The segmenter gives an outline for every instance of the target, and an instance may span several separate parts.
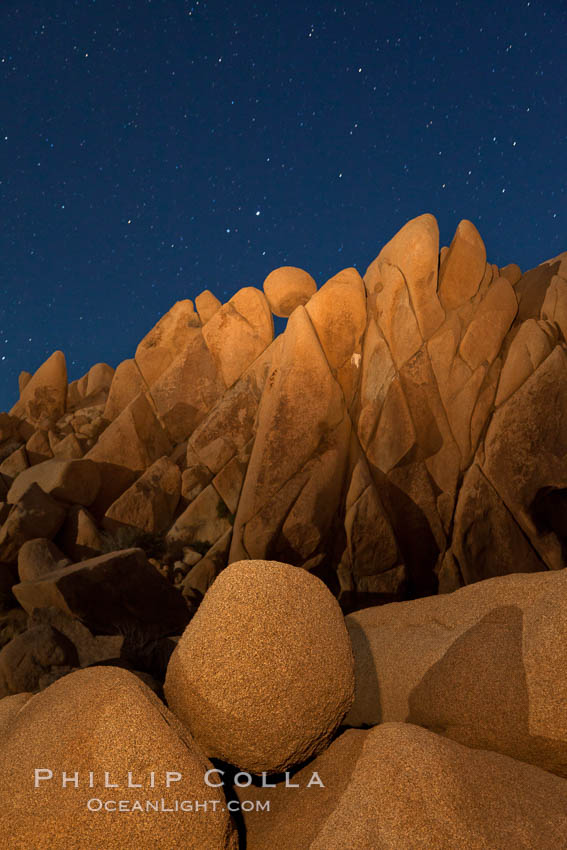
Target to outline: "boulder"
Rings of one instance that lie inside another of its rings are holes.
[[[269,346],[273,339],[273,320],[267,300],[261,291],[253,287],[242,288],[224,305],[219,309],[203,328],[203,337],[226,387],[231,387],[260,354]]]
[[[48,626],[67,638],[76,648],[79,666],[83,667],[117,659],[121,656],[124,640],[124,635],[94,635],[83,623],[54,606],[35,609],[29,619],[29,627]]]
[[[269,376],[264,386],[256,421],[256,433],[236,514],[230,561],[248,558],[280,558],[288,562],[303,563],[304,556],[294,549],[299,536],[304,547],[309,540],[316,547],[326,536],[336,515],[348,449],[351,427],[342,390],[330,371],[329,364],[305,308],[300,305],[289,319],[279,347],[272,354]],[[304,529],[298,528],[297,515],[290,519],[288,530],[293,526],[292,539],[281,531],[292,508],[299,514]],[[303,515],[297,499],[305,487]]]
[[[248,561],[231,564],[215,580],[179,642],[169,662],[164,690],[170,708],[188,727],[205,752],[253,773],[265,772],[278,773],[313,756],[326,747],[353,700],[354,683],[351,648],[339,605],[321,581],[306,571],[277,562]]]
[[[519,305],[518,312],[518,317],[521,322],[529,318],[539,318],[553,278],[560,273],[561,265],[561,260],[557,258],[546,262],[524,273],[521,278],[514,286]]]
[[[269,273],[263,284],[263,289],[273,315],[286,319],[299,306],[304,306],[315,293],[317,288],[315,280],[305,271],[299,268],[290,266],[284,266],[276,269]]]
[[[0,474],[9,478],[14,479],[19,476],[19,474],[28,468],[29,464],[26,450],[24,446],[18,446],[4,459],[0,465]]]
[[[71,562],[52,541],[46,538],[37,538],[25,542],[20,549],[18,555],[18,573],[20,581],[28,581],[42,578],[45,574],[69,565]]]
[[[166,370],[178,355],[194,337],[199,328],[201,323],[191,300],[187,299],[176,302],[173,306],[148,333],[139,344],[136,350],[135,361],[146,384],[149,388]]]
[[[99,491],[101,484],[101,477],[97,464],[90,460],[78,459],[70,460],[51,459],[35,465],[21,473],[14,482],[8,493],[7,502],[13,504],[19,501],[24,493],[32,483],[36,483],[44,492],[61,501],[88,506],[93,503]]]
[[[58,543],[74,563],[97,556],[103,551],[104,541],[92,515],[83,507],[77,505],[70,507],[62,527],[58,535]]]
[[[484,450],[480,465],[484,474],[545,565],[555,569],[564,567],[565,523],[564,516],[567,485],[567,432],[564,425],[567,418],[567,354],[564,347],[558,345],[533,373],[493,414],[484,439]]]
[[[325,283],[311,298],[305,309],[313,325],[332,372],[343,390],[349,408],[359,383],[362,340],[367,323],[366,296],[363,280],[355,268],[347,268],[337,274]]]
[[[556,331],[550,323],[538,321],[534,319],[528,319],[520,325],[511,343],[501,371],[495,402],[497,407],[508,399],[516,390],[520,388],[552,351],[558,342],[558,336]]]
[[[423,344],[423,340],[421,335],[404,276],[398,267],[383,262],[380,267],[382,289],[374,298],[376,316],[378,323],[390,350],[394,363],[398,369],[406,362],[413,357]]]
[[[364,733],[362,749],[356,760],[350,759],[351,772],[346,786],[332,812],[320,826],[310,845],[311,850],[343,850],[346,846],[364,850],[408,850],[427,846],[440,850],[497,848],[504,850],[541,847],[558,850],[563,847],[567,818],[567,782],[541,770],[495,753],[473,751],[425,730],[408,724],[388,723]],[[295,822],[293,795],[288,791],[287,815],[290,821]],[[285,845],[290,850],[306,845],[290,843]],[[318,769],[315,761],[307,770]],[[299,815],[305,816],[305,801]]]
[[[180,552],[184,546],[188,546],[204,552],[230,529],[229,510],[218,493],[212,485],[208,485],[183,512],[177,519],[167,534],[166,539],[168,547],[171,551]]]
[[[102,483],[96,502],[91,506],[94,514],[101,517],[108,508],[136,479],[138,475],[158,459],[171,451],[172,446],[157,415],[152,401],[146,393],[140,393],[117,417],[100,436],[95,446],[87,453],[86,458],[97,462],[101,475]]]
[[[118,634],[129,628],[143,628],[148,638],[180,633],[188,622],[188,611],[181,595],[147,560],[144,550],[134,548],[108,553],[56,571],[34,581],[21,582],[12,589],[21,606],[31,615],[34,609],[53,606],[78,619],[96,634]]]
[[[78,656],[74,644],[62,634],[48,625],[39,625],[29,629],[15,637],[0,650],[0,698],[12,694],[37,690],[42,676],[54,667],[65,668],[78,666]]]
[[[171,441],[177,443],[184,441],[204,418],[210,409],[223,393],[225,386],[214,358],[206,344],[201,328],[191,328],[192,335],[186,341],[179,354],[154,382],[150,390],[153,403]]]
[[[94,404],[105,403],[110,387],[112,383],[115,370],[106,363],[97,363],[90,368],[87,374],[85,400],[89,400],[89,404]]]
[[[516,316],[518,309],[518,304],[514,289],[505,278],[500,277],[492,283],[486,295],[480,303],[473,318],[464,335],[459,348],[460,355],[470,368],[474,370],[484,362],[490,364],[496,357],[501,349],[502,343]]]
[[[181,492],[181,474],[178,467],[166,457],[162,457],[153,463],[129,489],[124,492],[108,509],[105,514],[105,525],[112,528],[114,524],[131,526],[152,533],[165,531],[171,525]]]
[[[147,387],[135,359],[127,359],[120,363],[114,373],[105,405],[103,415],[105,420],[112,421],[142,392],[147,391]]]
[[[27,456],[30,466],[48,460],[53,457],[53,452],[50,446],[47,431],[41,429],[34,431],[33,435],[28,440],[26,444],[26,450]]]
[[[505,277],[513,286],[522,278],[522,273],[520,268],[516,263],[511,263],[500,269],[500,276]]]
[[[213,767],[198,749],[188,732],[141,680],[128,671],[114,667],[99,667],[73,672],[31,699],[7,722],[0,746],[0,770],[11,781],[3,783],[0,793],[0,835],[9,837],[9,845],[0,839],[2,847],[43,849],[80,847],[86,849],[141,847],[145,850],[237,850],[237,836],[222,793],[205,785],[205,773]],[[63,772],[77,773],[78,787],[62,788]],[[214,808],[196,810],[194,802],[214,799],[222,801]],[[118,806],[119,800],[129,800],[131,815]],[[181,809],[181,800],[192,801],[191,809]],[[101,815],[92,806],[111,807]],[[146,809],[146,800],[155,801],[156,809]],[[105,774],[114,787],[105,787]],[[55,716],[57,720],[57,734],[53,734]],[[129,777],[136,788],[128,788]],[[179,810],[171,804],[179,800]]]
[[[38,369],[24,387],[19,400],[10,411],[10,414],[26,420],[34,426],[41,427],[50,422],[55,422],[66,412],[67,374],[65,356],[61,351],[55,351]]]
[[[458,226],[448,251],[440,268],[438,292],[441,303],[447,311],[455,310],[474,297],[478,291],[485,272],[486,262],[486,251],[483,240],[472,222],[463,219]]]
[[[185,503],[189,503],[193,501],[211,481],[213,476],[210,470],[206,465],[202,463],[192,446],[188,443],[186,451],[186,457],[185,468],[181,476],[181,496]]]
[[[461,487],[455,513],[452,540],[452,551],[465,584],[510,573],[542,571],[547,567],[532,547],[510,512],[478,465],[474,463],[466,473]]]
[[[559,328],[564,339],[567,340],[567,279],[556,274],[552,279],[548,289],[546,295],[541,311],[541,318],[550,322],[554,322]]]
[[[192,434],[187,446],[187,469],[198,470],[201,463],[214,476],[234,457],[245,450],[253,435],[260,394],[251,376],[245,375],[235,385],[224,392],[222,396]],[[201,472],[191,472],[190,481],[196,475],[201,478]]]
[[[222,304],[214,294],[207,289],[200,293],[195,300],[195,305],[202,325],[204,325],[214,316],[217,311],[221,308]]]
[[[58,460],[70,460],[82,458],[85,452],[84,446],[80,443],[75,434],[69,434],[58,442],[53,449],[53,456]]]
[[[19,390],[20,394],[21,394],[33,376],[31,373],[23,369],[19,374],[18,379]]]
[[[567,725],[564,718],[567,693],[563,672],[567,663],[566,636],[567,570],[509,575],[488,579],[446,594],[352,612],[346,619],[355,657],[356,699],[344,722],[347,727],[401,721],[423,726],[469,747],[496,751],[567,777]]]
[[[492,753],[475,752],[410,724],[388,723],[371,730],[346,730],[322,753],[287,779],[274,779],[272,788],[255,785],[235,789],[243,807],[247,850],[259,850],[278,845],[290,850],[355,848],[363,850],[434,847],[439,850],[502,848],[508,850],[543,846],[561,850],[561,832],[565,818],[565,782],[538,769]]]
[[[66,510],[64,506],[51,496],[46,494],[34,481],[21,496],[17,504],[13,505],[7,518],[0,529],[0,561],[15,562],[20,548],[25,542],[39,536],[52,539],[62,525],[65,518]]]

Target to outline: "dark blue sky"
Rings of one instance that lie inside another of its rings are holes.
[[[566,166],[567,5],[564,0],[500,3],[483,2],[293,2],[267,3],[166,0],[24,0],[1,0],[0,21],[0,409],[8,409],[17,400],[17,375],[22,368],[33,372],[55,348],[64,350],[72,380],[98,361],[116,364],[133,354],[138,341],[173,303],[208,288],[224,301],[243,285],[261,285],[268,272],[283,263],[305,267],[320,284],[346,265],[363,271],[382,246],[407,220],[427,211],[438,217],[443,245],[448,243],[460,218],[471,218],[483,235],[490,260],[502,265],[515,260],[524,270],[567,249]]]

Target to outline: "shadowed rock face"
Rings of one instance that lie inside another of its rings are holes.
[[[2,420],[0,492],[23,493],[39,462],[46,481],[55,476],[54,462],[80,465],[82,456],[97,465],[101,484],[93,502],[67,497],[65,530],[56,541],[64,555],[76,560],[82,544],[69,530],[78,513],[91,523],[85,551],[96,555],[97,526],[162,533],[177,580],[189,598],[195,596],[188,573],[202,560],[208,575],[239,559],[275,559],[311,570],[339,597],[344,609],[449,591],[500,574],[558,569],[566,564],[567,418],[567,253],[524,273],[513,263],[500,270],[488,262],[482,238],[472,222],[462,220],[449,247],[440,250],[437,220],[427,213],[410,221],[385,244],[362,278],[354,268],[342,270],[319,288],[308,272],[288,266],[270,273],[262,289],[245,286],[224,305],[207,289],[193,301],[178,301],[140,343],[134,356],[115,369],[99,363],[66,390],[65,357],[58,351],[32,376],[23,376],[20,400]],[[0,509],[0,541],[15,537],[18,504]],[[15,564],[18,540],[30,540],[28,530],[0,553],[2,560]],[[271,312],[289,317],[285,331],[274,339]]]

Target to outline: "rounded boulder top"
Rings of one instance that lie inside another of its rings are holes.
[[[169,662],[164,690],[170,709],[186,724],[209,757],[219,758],[251,773],[279,773],[317,754],[327,746],[354,699],[353,657],[350,640],[339,605],[324,583],[303,569],[276,561],[239,561],[228,566],[214,582],[180,640]]]
[[[309,273],[299,268],[291,266],[285,266],[274,269],[264,280],[263,289],[273,314],[282,318],[287,318],[298,306],[306,304],[315,293],[317,288],[316,282]]]

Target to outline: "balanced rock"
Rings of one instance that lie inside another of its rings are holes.
[[[228,566],[214,582],[178,644],[169,663],[164,690],[170,708],[184,721],[206,753],[252,772],[280,772],[315,755],[327,745],[352,702],[354,684],[351,647],[338,603],[319,579],[300,569],[272,561],[241,561]]]
[[[0,788],[0,846],[4,848],[34,848],[38,850],[79,847],[83,850],[138,847],[150,850],[237,850],[237,837],[223,798],[214,810],[173,810],[173,800],[203,801],[212,799],[211,788],[205,784],[205,773],[212,768],[181,723],[139,678],[118,667],[101,667],[73,672],[28,701],[6,721],[0,745],[0,770],[5,779]],[[78,775],[78,787],[61,788],[63,770]],[[117,807],[119,800],[129,800],[129,813]],[[103,811],[106,801],[117,801],[113,811]],[[105,788],[105,773],[116,787]],[[147,808],[146,800],[156,802],[156,808]],[[129,779],[140,787],[127,789]],[[99,802],[103,812],[91,810]]]
[[[284,266],[273,270],[266,278],[263,285],[264,292],[268,301],[270,308],[275,315],[282,318],[287,318],[299,305],[305,305],[314,294],[317,288],[315,280],[304,270],[296,267]]]

